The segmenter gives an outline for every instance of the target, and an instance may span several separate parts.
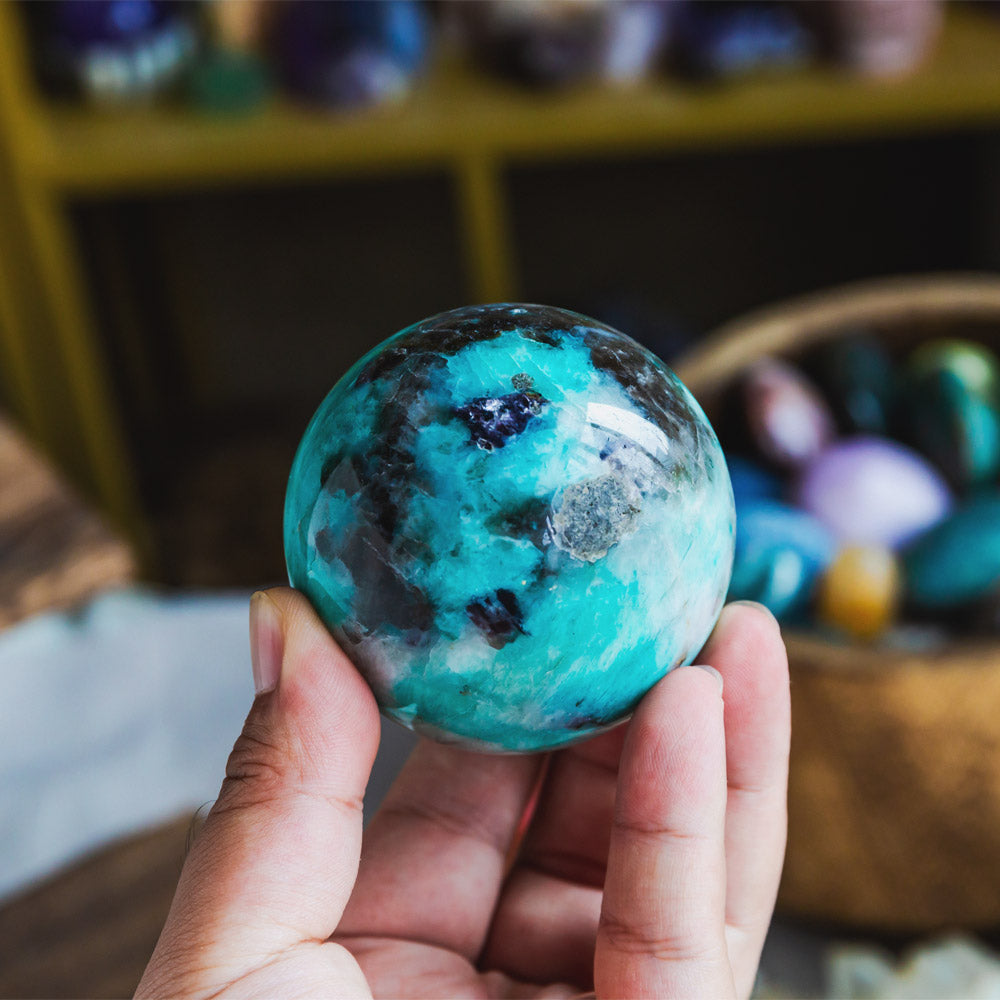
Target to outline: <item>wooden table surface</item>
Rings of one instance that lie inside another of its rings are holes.
[[[0,997],[50,1000],[130,997],[134,992],[166,918],[193,827],[194,815],[184,815],[162,826],[115,843],[10,900],[0,908]]]
[[[0,909],[0,997],[114,997],[131,995],[159,933],[180,870],[191,817],[186,817],[105,851],[6,902]],[[106,589],[126,584],[136,576],[136,562],[130,548],[89,508],[7,420],[0,415],[0,630],[40,612],[76,607]]]

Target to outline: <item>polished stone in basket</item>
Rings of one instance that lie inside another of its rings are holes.
[[[853,638],[868,641],[875,639],[893,624],[901,599],[901,575],[897,555],[882,545],[849,545],[842,549],[821,579],[817,600],[817,618],[822,624]]]
[[[285,540],[290,580],[303,590],[371,685],[385,713],[420,732],[485,750],[530,751],[560,746],[603,730],[625,717],[648,689],[672,667],[693,660],[715,623],[728,585],[734,542],[733,498],[725,461],[712,428],[687,390],[659,360],[627,336],[578,314],[542,306],[498,305],[454,310],[409,327],[361,359],[327,396],[306,432],[292,468],[286,503]]]
[[[773,464],[791,469],[801,467],[813,459],[833,438],[836,430],[833,417],[824,399],[808,378],[796,368],[777,359],[767,358],[754,364],[746,374],[742,386],[747,426],[753,443],[764,458]]]
[[[779,499],[784,491],[784,486],[777,476],[757,463],[744,457],[727,454],[726,459],[733,489],[735,503],[738,507],[742,502],[763,499]]]
[[[1000,496],[994,489],[983,495],[977,496],[958,507],[951,516],[916,541],[904,555],[908,597],[915,605],[925,608],[949,608],[980,600],[997,591],[1000,580]]]
[[[777,618],[786,619],[803,612],[814,590],[818,577],[834,558],[836,547],[834,536],[823,523],[808,513],[775,500],[764,498],[750,498],[737,503],[737,540],[733,572],[728,596],[730,600],[753,600],[766,606]]]
[[[951,494],[941,475],[921,455],[896,442],[873,436],[858,436],[837,441],[822,453],[805,469],[797,488],[798,505],[820,518],[841,542],[882,545],[895,549],[905,544],[940,521],[952,506]]]
[[[896,371],[892,360],[883,343],[874,336],[859,332],[852,336],[835,339],[821,346],[812,367],[833,408],[841,426],[845,431],[886,435],[889,430],[895,404]]]
[[[916,447],[929,457],[957,487],[963,488],[993,481],[1000,470],[1000,377],[996,355],[983,345],[957,340],[941,340],[927,343],[914,353],[904,374],[901,406],[903,431]]]

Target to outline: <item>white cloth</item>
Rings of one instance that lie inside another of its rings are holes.
[[[78,614],[44,614],[0,634],[0,896],[8,894],[114,838],[132,833],[215,800],[229,753],[253,699],[248,636],[248,592],[169,595],[136,588],[104,594]],[[384,721],[381,746],[365,799],[366,815],[376,807],[417,740],[411,732]]]
[[[124,590],[100,596],[78,615],[46,614],[29,619],[0,635],[0,894],[7,893],[112,838],[167,819],[185,809],[193,808],[216,797],[228,753],[253,698],[247,623],[248,593],[168,597],[140,590]]]

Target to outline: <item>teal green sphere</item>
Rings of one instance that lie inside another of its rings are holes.
[[[543,306],[502,304],[453,310],[408,327],[367,354],[333,387],[310,422],[293,463],[285,505],[285,549],[290,582],[304,593],[371,686],[385,714],[422,733],[484,751],[533,752],[562,746],[615,726],[668,670],[693,660],[713,627],[727,591],[735,545],[733,499],[727,468],[715,434],[693,397],[663,362],[622,333],[579,314]]]

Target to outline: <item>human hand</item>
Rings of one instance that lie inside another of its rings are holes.
[[[784,849],[789,710],[787,668],[779,631],[770,615],[753,605],[728,606],[700,658],[724,677],[724,700],[718,678],[702,668],[676,668],[650,691],[628,725],[549,756],[485,756],[429,742],[419,744],[362,839],[362,801],[381,731],[374,696],[301,595],[284,587],[254,596],[250,617],[258,696],[230,758],[222,790],[188,856],[167,922],[136,995],[140,997],[568,997],[593,989],[598,997],[748,997],[775,899]],[[524,842],[514,842],[536,787],[541,789]]]

